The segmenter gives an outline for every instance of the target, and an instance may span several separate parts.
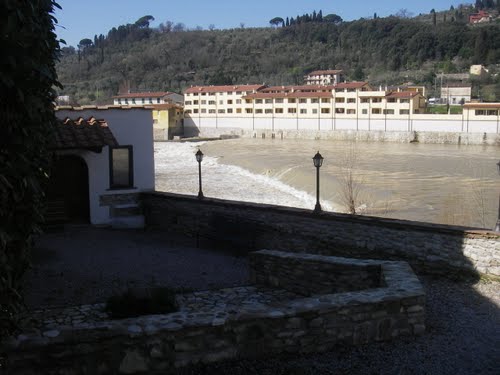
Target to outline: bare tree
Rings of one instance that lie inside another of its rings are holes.
[[[186,30],[186,27],[184,23],[179,23],[181,22],[177,23],[173,26],[173,27],[172,31],[177,32],[181,32]]]
[[[361,178],[356,170],[359,159],[359,154],[354,143],[351,143],[346,151],[339,161],[340,165],[339,184],[340,199],[345,206],[348,213],[353,215],[357,214],[357,210],[360,206],[360,196],[362,189]]]
[[[395,16],[399,18],[409,18],[413,17],[413,13],[408,10],[409,9],[403,8],[405,9],[400,9],[396,14]]]
[[[165,33],[171,32],[174,25],[174,22],[170,21],[167,20],[165,23],[160,23],[159,28],[160,32]]]

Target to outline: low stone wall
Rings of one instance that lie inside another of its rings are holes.
[[[263,357],[279,353],[303,353],[327,351],[338,345],[355,345],[392,339],[402,335],[418,335],[424,333],[424,292],[420,283],[406,262],[353,261],[357,269],[374,266],[380,268],[384,287],[336,294],[317,294],[306,298],[298,296],[282,300],[254,287],[234,288],[211,292],[200,292],[182,296],[181,311],[176,313],[141,317],[137,319],[89,321],[84,316],[100,316],[92,312],[93,306],[74,309],[78,315],[68,321],[57,317],[51,318],[50,323],[6,340],[1,347],[7,354],[7,373],[28,375],[44,373],[63,374],[147,374],[157,371],[168,372],[178,367],[238,358]],[[267,251],[257,254],[255,258],[287,258],[305,259],[300,256]],[[350,260],[313,256],[310,261],[346,265]],[[195,301],[206,300],[204,306]],[[279,296],[290,295],[278,291]]]
[[[441,274],[457,273],[461,275],[465,272],[500,277],[500,234],[495,232],[458,227],[372,217],[333,213],[316,214],[308,210],[207,198],[200,200],[195,197],[168,193],[154,192],[142,194],[147,226],[168,231],[180,232],[197,238],[213,241],[215,246],[245,252],[266,248],[299,252],[313,251],[320,254],[358,258],[406,260],[418,271]]]
[[[280,288],[307,296],[315,294],[327,294],[377,288],[383,286],[383,281],[380,264],[371,261],[350,259],[309,254],[300,254],[267,250],[249,253],[251,276],[252,283]]]

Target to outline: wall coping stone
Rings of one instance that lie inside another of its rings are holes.
[[[343,214],[345,213],[328,212],[314,213],[312,209],[310,210],[299,208],[258,203],[227,200],[215,198],[206,198],[200,199],[195,196],[164,192],[154,191],[140,193],[142,198],[149,196],[154,197],[166,197],[180,201],[184,201],[201,205],[210,206],[232,207],[242,209],[255,209],[309,218],[314,220],[335,221],[349,222],[360,225],[381,226],[404,231],[412,230],[416,231],[425,232],[441,233],[468,238],[475,238],[496,239],[500,241],[500,234],[492,230],[488,230],[480,228],[448,225],[406,220],[376,217],[372,216]]]

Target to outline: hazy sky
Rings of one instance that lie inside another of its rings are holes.
[[[76,46],[82,38],[92,38],[97,34],[106,34],[113,27],[129,23],[133,23],[143,15],[152,15],[155,19],[151,26],[156,26],[161,22],[170,21],[183,23],[189,28],[200,26],[206,30],[211,23],[217,28],[229,28],[240,27],[241,22],[247,27],[260,27],[269,26],[269,20],[278,16],[283,18],[293,17],[321,9],[324,15],[331,13],[339,14],[344,20],[351,20],[363,17],[372,17],[375,12],[380,16],[386,16],[396,13],[403,8],[415,14],[428,13],[433,7],[436,11],[449,9],[451,5],[470,2],[462,0],[420,0],[416,1],[400,0],[278,0],[193,0],[187,1],[166,0],[56,0],[63,9],[57,11],[55,15],[59,23],[56,27],[56,33],[70,45]]]

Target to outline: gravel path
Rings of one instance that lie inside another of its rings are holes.
[[[178,374],[249,374],[270,375],[329,374],[448,375],[500,375],[500,282],[455,282],[441,278],[421,277],[427,294],[426,318],[427,334],[417,338],[402,338],[393,342],[373,344],[359,347],[338,348],[332,352],[302,356],[283,356],[259,360],[246,360],[180,370]],[[103,301],[110,295],[128,285],[136,287],[145,286],[153,283],[192,290],[197,290],[244,285],[249,282],[246,259],[218,252],[196,248],[192,240],[154,232],[136,231],[114,231],[85,227],[73,227],[64,233],[44,235],[40,240],[34,254],[34,266],[26,278],[26,299],[28,306],[35,308],[48,305],[94,303]]]
[[[128,287],[140,288],[155,285],[178,288],[182,291],[203,290],[244,285],[248,284],[248,271],[246,258],[203,249],[198,249],[193,239],[156,232],[151,232],[140,230],[114,230],[94,228],[89,226],[71,226],[63,233],[52,233],[43,235],[37,242],[33,255],[33,269],[28,272],[25,279],[25,301],[28,307],[35,309],[52,305],[75,305],[105,302],[109,296],[123,291]]]

